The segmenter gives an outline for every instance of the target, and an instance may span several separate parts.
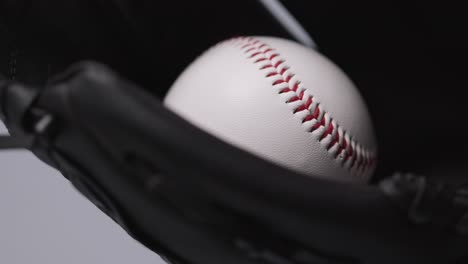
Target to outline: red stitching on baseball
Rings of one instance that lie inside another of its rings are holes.
[[[306,102],[306,103],[301,105],[294,110],[294,113],[296,113],[301,111],[308,110],[308,109],[313,102],[313,101],[312,97],[309,97]]]
[[[338,161],[340,161],[343,166],[348,163],[348,170],[354,169],[358,174],[363,173],[373,166],[375,162],[374,154],[360,146],[356,142],[351,139],[351,143],[346,139],[347,135],[346,131],[339,132],[339,127],[329,115],[322,109],[318,101],[314,106],[314,99],[312,95],[307,95],[307,100],[293,109],[294,114],[308,110],[308,114],[302,119],[302,123],[315,122],[308,132],[314,133],[319,130],[318,141],[321,142],[330,137],[330,140],[324,148],[330,152],[335,148],[334,158]],[[290,72],[286,73],[290,68],[286,65],[285,61],[275,49],[257,39],[249,37],[233,38],[233,40],[239,40],[241,45],[240,49],[247,55],[249,59],[253,59],[253,64],[265,64],[258,69],[271,71],[265,75],[266,78],[273,77],[276,79],[272,82],[272,86],[283,85],[288,84],[288,87],[283,88],[278,92],[281,94],[292,92],[297,93],[286,100],[286,103],[293,103],[304,100],[306,88],[300,88],[301,82],[293,79],[296,75]],[[360,150],[358,151],[352,146],[354,145]]]
[[[334,127],[332,122],[330,122],[328,127],[325,132],[321,135],[320,140],[320,141],[326,138],[327,136],[332,134],[334,130]]]
[[[280,94],[283,93],[289,92],[292,90],[289,88],[285,88],[279,92]]]
[[[273,81],[273,85],[277,85],[283,83],[287,82],[286,81],[282,79],[278,80],[277,79],[274,83]]]
[[[305,91],[303,90],[302,90],[299,95],[299,98],[302,100],[304,96]],[[295,86],[296,88],[291,89],[295,92],[297,91],[298,83],[296,83]]]
[[[327,150],[329,150],[337,144],[339,143],[339,135],[337,131],[337,130],[336,128],[334,135],[333,133],[333,138],[332,140],[327,147]],[[339,154],[338,151],[336,155],[335,153],[335,158],[337,158]]]
[[[277,62],[273,65],[276,69],[277,68],[283,63],[285,62],[281,60]]]
[[[267,74],[266,77],[270,77],[275,76],[280,74],[276,72],[271,72]]]
[[[299,101],[301,99],[297,96],[295,96],[293,97],[286,102],[291,103],[296,101]]]
[[[250,54],[250,58],[252,58],[262,53],[263,52],[258,51],[260,52],[256,52],[251,55]],[[275,65],[275,67],[276,67],[276,66]]]
[[[294,86],[293,86],[292,90],[296,92],[299,86],[300,82],[295,82]],[[304,92],[305,91],[301,91],[301,96],[300,94],[301,99],[302,99]]]
[[[278,54],[274,54],[272,55],[267,59],[271,60],[280,55]]]

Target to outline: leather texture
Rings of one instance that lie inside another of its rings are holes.
[[[365,103],[353,83],[337,66],[314,50],[288,40],[270,37],[241,37],[222,42],[208,50],[194,61],[179,77],[170,89],[164,100],[166,106],[190,122],[227,142],[280,165],[307,175],[349,182],[366,183],[375,168],[376,144],[371,121]],[[296,91],[292,90],[296,84]]]

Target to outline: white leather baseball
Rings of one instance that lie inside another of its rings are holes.
[[[239,37],[222,42],[205,52],[184,71],[172,86],[163,103],[170,109],[195,125],[225,141],[275,163],[307,175],[353,182],[367,182],[375,167],[376,145],[371,121],[365,104],[356,88],[343,72],[330,61],[315,51],[292,41],[270,37]]]

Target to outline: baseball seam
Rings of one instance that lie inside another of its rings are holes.
[[[375,166],[375,154],[361,145],[356,141],[340,126],[335,121],[314,96],[303,84],[291,68],[281,56],[279,52],[269,45],[253,37],[238,37],[230,40],[237,47],[246,55],[248,60],[252,61],[270,82],[272,86],[291,108],[293,115],[298,117],[306,131],[315,135],[326,150],[341,166],[346,168],[354,175],[359,176],[363,176]]]

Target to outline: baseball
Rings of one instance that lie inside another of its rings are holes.
[[[194,61],[177,79],[164,99],[164,105],[196,126],[229,143],[274,163],[305,175],[349,182],[366,183],[371,176],[376,164],[376,144],[371,120],[365,103],[351,80],[334,64],[316,51],[292,41],[273,37],[238,37],[220,43],[211,48]]]

